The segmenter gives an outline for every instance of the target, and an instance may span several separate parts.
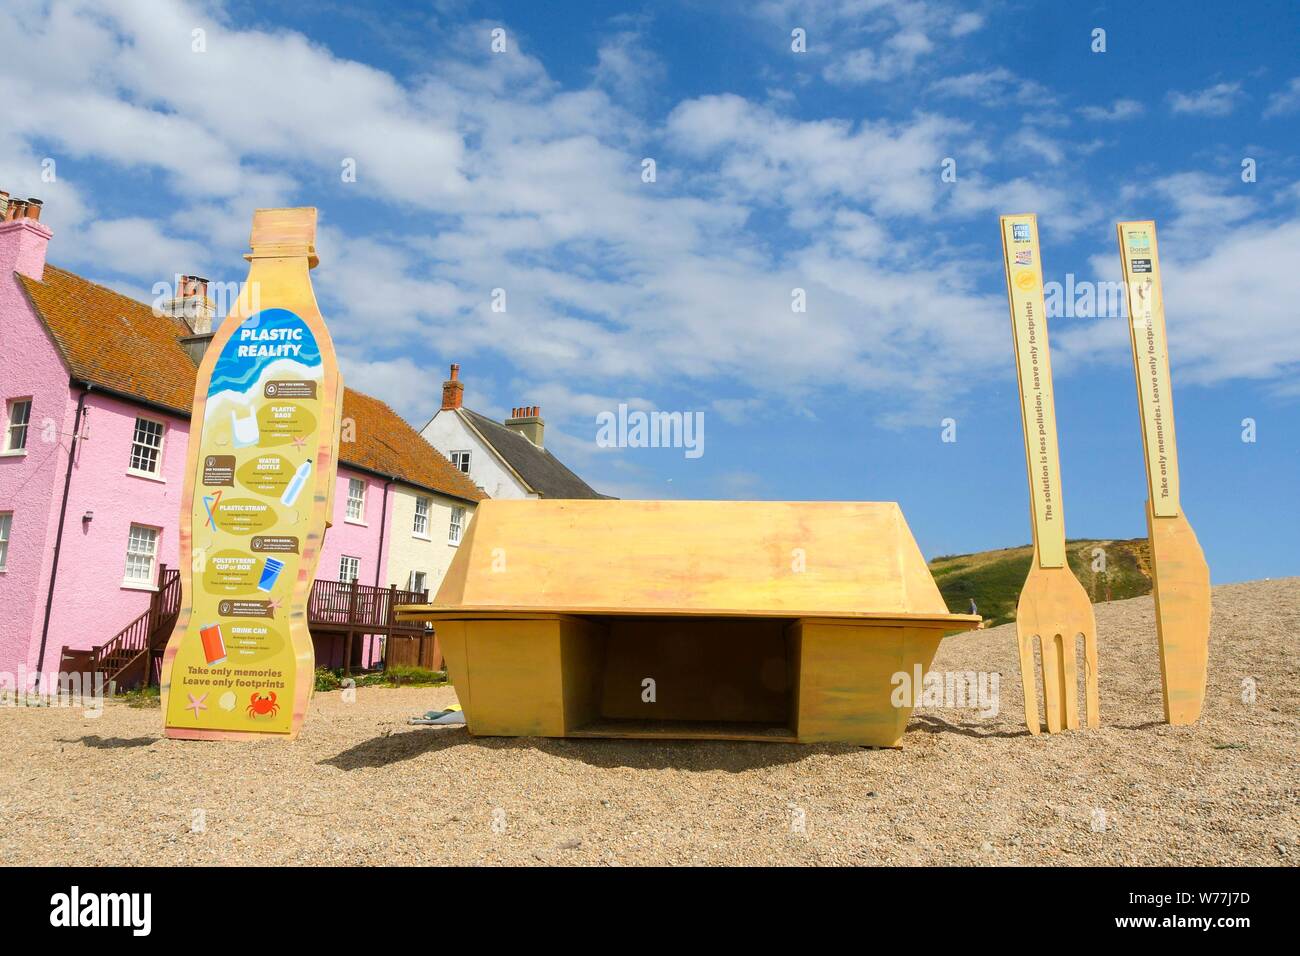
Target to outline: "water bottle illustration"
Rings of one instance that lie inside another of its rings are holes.
[[[285,490],[281,498],[281,503],[287,506],[293,506],[306,483],[312,468],[312,459],[307,459],[296,471]]]
[[[258,443],[260,434],[255,412],[251,412],[246,418],[240,420],[236,411],[232,409],[231,414],[232,441],[235,448],[249,447]]]

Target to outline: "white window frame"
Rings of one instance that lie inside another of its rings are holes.
[[[449,453],[449,457],[454,467],[468,475],[470,468],[471,450],[461,450],[453,450]]]
[[[414,502],[412,536],[425,540],[430,540],[429,525],[432,508],[432,498],[424,496],[416,496]],[[423,504],[423,511],[420,509]]]
[[[11,399],[6,404],[6,412],[4,442],[4,452],[15,455],[25,455],[27,451],[27,444],[30,432],[32,405],[33,401],[31,397]],[[14,421],[16,409],[26,406],[26,414],[24,419],[20,424]],[[14,441],[15,430],[20,430],[22,445],[16,445]]]
[[[461,506],[453,506],[451,510],[448,534],[448,544],[458,546],[462,539],[466,523],[466,513],[467,509]]]
[[[426,571],[413,570],[408,574],[407,590],[411,592],[416,593],[427,589],[428,583],[428,576]],[[417,581],[417,577],[422,580]]]
[[[168,427],[165,421],[137,415],[133,428],[130,457],[128,463],[128,474],[160,480],[162,476],[163,455]],[[139,441],[141,424],[156,426],[159,430],[157,435],[158,443],[156,447]],[[137,447],[155,452],[154,469],[150,470],[137,466]]]
[[[349,478],[349,482],[345,508],[345,521],[356,524],[364,524],[367,482],[361,478]],[[360,495],[353,495],[354,489],[359,487]]]
[[[7,556],[12,524],[13,511],[0,512],[0,573],[7,571]]]
[[[156,585],[158,546],[161,535],[161,529],[154,526],[132,522],[129,527],[124,568],[123,586],[140,589],[155,589]],[[147,559],[145,576],[132,575],[133,559],[143,558]],[[147,538],[142,534],[137,536],[137,532],[147,532],[148,550],[140,550],[137,545]]]
[[[353,580],[360,581],[361,559],[358,557],[344,554],[340,556],[339,571],[339,581],[344,584],[350,586]],[[351,576],[348,575],[346,569],[350,566],[354,569]]]

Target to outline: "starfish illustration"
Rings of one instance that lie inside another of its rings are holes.
[[[307,439],[306,436],[292,436],[292,443],[295,448],[305,448]]]
[[[266,602],[266,607],[269,613],[270,618],[274,620],[275,614],[275,610],[281,607],[283,602],[281,598],[273,598]]]
[[[199,711],[208,709],[205,702],[208,694],[204,692],[197,700],[193,693],[188,693],[189,702],[186,706],[187,709],[192,709],[196,718],[199,716]]]

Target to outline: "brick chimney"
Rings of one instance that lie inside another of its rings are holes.
[[[38,281],[42,281],[48,243],[52,235],[51,229],[39,221],[43,206],[41,200],[34,198],[24,200],[11,198],[7,192],[0,192],[0,275],[7,275],[16,272]]]
[[[544,422],[540,415],[540,406],[524,406],[513,408],[511,417],[505,420],[504,425],[513,431],[522,435],[539,448],[543,448]]]
[[[207,335],[212,333],[212,323],[216,313],[215,304],[207,295],[208,279],[197,276],[177,274],[176,279],[176,295],[171,301],[161,306],[160,313],[185,321],[194,335]]]
[[[442,410],[454,410],[462,407],[463,401],[464,384],[459,379],[460,365],[453,363],[450,367],[450,378],[444,382],[442,388]]]

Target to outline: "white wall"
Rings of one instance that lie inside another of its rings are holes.
[[[457,545],[450,544],[448,539],[451,514],[454,507],[462,507],[466,509],[462,529],[462,540],[474,512],[474,504],[395,483],[390,490],[391,521],[386,549],[388,553],[386,584],[407,589],[412,570],[425,572],[431,599],[436,594],[448,567],[457,550]],[[430,498],[428,536],[420,537],[413,532],[416,498]]]
[[[422,436],[436,449],[449,458],[452,450],[469,450],[471,454],[469,476],[472,482],[483,489],[492,498],[516,499],[525,498],[537,498],[536,494],[529,492],[500,459],[454,411],[440,410],[422,432]]]

